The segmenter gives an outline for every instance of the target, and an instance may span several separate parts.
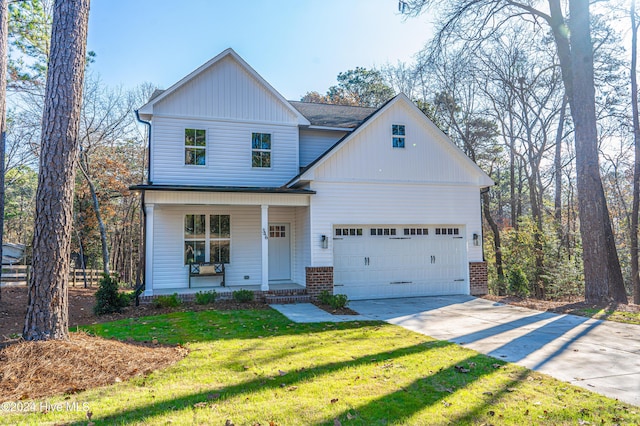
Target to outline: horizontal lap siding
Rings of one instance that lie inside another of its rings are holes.
[[[260,285],[261,269],[261,263],[260,240],[261,236],[260,221],[260,207],[213,207],[193,206],[173,207],[155,207],[154,212],[154,234],[153,289],[182,288],[188,288],[188,272],[183,260],[184,234],[184,214],[231,214],[231,262],[227,267],[226,272],[227,284],[232,285]],[[250,280],[244,280],[244,275],[250,275]]]
[[[482,261],[482,247],[473,245],[473,233],[481,234],[480,196],[478,188],[457,186],[346,183],[326,182],[313,182],[311,189],[316,190],[317,194],[313,196],[311,208],[312,226],[311,241],[319,241],[322,235],[333,235],[333,226],[338,224],[361,225],[386,225],[418,224],[435,225],[465,225],[466,231],[468,261]],[[333,241],[330,237],[328,249],[322,249],[319,244],[311,244],[313,262],[313,266],[328,266],[333,264]]]
[[[152,163],[154,184],[167,184],[233,186],[281,186],[298,173],[298,127],[261,124],[257,123],[236,123],[219,121],[193,120],[159,117],[154,119],[153,140],[152,144],[153,156]],[[206,166],[189,166],[184,164],[185,149],[184,144],[184,128],[195,128],[207,130]],[[272,144],[271,156],[272,168],[252,168],[251,159],[252,152],[251,139],[253,132],[270,133]]]
[[[300,167],[305,167],[315,160],[332,146],[346,134],[346,132],[317,130],[310,130],[300,129]]]

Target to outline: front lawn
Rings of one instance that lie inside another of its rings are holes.
[[[187,357],[170,368],[110,386],[45,401],[53,407],[59,402],[89,408],[94,424],[189,424],[224,425],[227,420],[237,425],[272,425],[506,424],[640,424],[640,410],[514,365],[508,364],[447,342],[437,341],[392,325],[375,322],[329,324],[294,324],[276,311],[261,311],[217,311],[183,312],[120,321],[87,327],[88,331],[106,337],[184,344],[191,352]],[[86,424],[86,411],[71,409],[0,417],[0,423],[76,422]]]

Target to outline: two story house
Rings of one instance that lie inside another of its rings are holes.
[[[275,288],[301,287],[314,296],[323,290],[346,294],[352,299],[486,293],[487,277],[482,247],[481,191],[494,182],[441,132],[404,94],[399,94],[378,109],[287,101],[232,49],[227,49],[164,91],[158,91],[138,112],[140,119],[150,123],[150,151],[148,183],[131,187],[143,193],[146,218],[145,297],[175,292],[183,294],[221,286],[221,277],[189,277],[189,263],[212,262],[225,264],[224,288],[251,288],[267,292]]]

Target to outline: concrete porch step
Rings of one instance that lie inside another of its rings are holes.
[[[291,294],[287,295],[265,295],[265,302],[268,304],[284,304],[305,303],[309,303],[311,300],[310,296],[306,294]]]

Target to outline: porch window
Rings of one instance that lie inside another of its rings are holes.
[[[184,232],[184,258],[185,264],[192,263],[205,262],[205,254],[206,230],[205,221],[206,215],[185,215]]]
[[[267,133],[252,133],[252,168],[271,168],[271,134]]]
[[[395,148],[405,148],[405,125],[393,124],[392,127],[392,146]]]
[[[230,215],[210,215],[210,256],[211,262],[228,264],[230,261]]]
[[[184,260],[185,264],[206,262],[230,264],[230,215],[220,215],[186,214],[184,224]]]
[[[206,165],[206,131],[203,129],[185,129],[185,165],[195,165],[202,166]]]

